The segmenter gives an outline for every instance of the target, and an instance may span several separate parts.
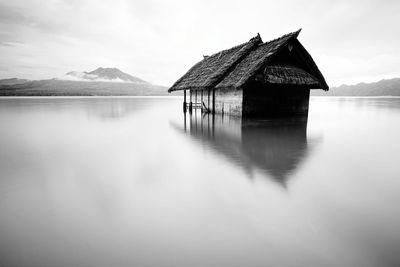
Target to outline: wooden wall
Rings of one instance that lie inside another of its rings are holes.
[[[263,84],[259,82],[253,82],[248,84],[242,89],[229,88],[225,89],[209,90],[209,95],[207,90],[203,90],[203,103],[211,112],[214,110],[216,114],[223,114],[236,116],[251,117],[289,116],[296,115],[308,115],[310,89],[306,87],[294,85],[279,85]],[[201,97],[202,91],[198,90],[195,98],[195,90],[191,92],[193,102],[201,102]],[[187,99],[188,103],[191,100]]]
[[[279,116],[304,115],[308,113],[310,89],[305,87],[285,85],[265,85],[254,82],[255,83],[248,84],[244,90],[243,97],[243,116],[246,117],[269,116]]]
[[[219,89],[215,90],[215,113],[220,114],[225,114],[237,116],[241,116],[242,114],[243,94],[243,90],[239,89],[233,89],[229,88],[227,89]]]

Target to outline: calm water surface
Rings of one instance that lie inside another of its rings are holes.
[[[0,266],[32,267],[183,266],[400,266],[400,98],[311,98],[309,120],[241,120],[229,117],[183,116],[180,98],[31,98],[3,99],[0,105]]]

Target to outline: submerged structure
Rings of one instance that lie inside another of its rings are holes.
[[[299,30],[268,42],[263,42],[259,34],[247,42],[229,49],[221,51],[210,56],[204,56],[204,59],[196,64],[171,87],[168,92],[184,90],[184,111],[199,108],[205,112],[227,114],[248,117],[259,116],[308,114],[310,89],[319,89],[328,90],[329,88],[323,76],[311,56],[298,40]],[[187,100],[187,90],[189,95]]]

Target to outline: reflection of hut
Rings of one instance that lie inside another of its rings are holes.
[[[259,34],[248,42],[206,57],[195,65],[171,87],[168,91],[184,90],[184,107],[186,112],[186,91],[189,90],[190,96],[189,109],[198,108],[215,113],[224,113],[242,116],[257,116],[307,113],[308,109],[310,89],[321,89],[328,90],[328,86],[310,55],[297,39],[300,30],[268,42],[263,43]]]
[[[185,130],[198,141],[206,145],[235,164],[243,168],[246,172],[250,174],[255,170],[260,170],[271,176],[280,183],[285,185],[287,180],[296,169],[301,161],[306,157],[308,149],[306,129],[307,127],[307,117],[299,117],[282,120],[263,120],[249,119],[227,116],[208,115],[198,116],[194,114],[185,125]]]

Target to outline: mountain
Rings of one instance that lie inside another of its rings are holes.
[[[400,78],[395,78],[391,79],[384,79],[377,82],[371,83],[361,83],[354,85],[343,85],[336,87],[330,88],[328,92],[320,90],[312,90],[311,93],[312,96],[400,96]]]
[[[99,68],[90,72],[79,72],[73,71],[67,73],[67,79],[27,80],[15,78],[0,80],[0,96],[158,96],[169,95],[167,92],[167,87],[152,84],[141,79],[123,72],[116,68]]]
[[[48,80],[38,80],[26,82],[21,84],[7,85],[0,85],[0,96],[157,96],[168,95],[167,91],[167,87],[155,85],[148,83],[113,82],[91,81],[76,81],[66,80],[50,79]]]
[[[76,72],[68,72],[69,76],[77,78],[77,80],[62,80],[58,79],[40,80],[30,80],[14,78],[0,80],[0,96],[158,96],[169,95],[167,92],[168,87],[154,85],[143,80],[125,73],[115,68],[99,68],[90,72],[82,72],[84,77],[79,77],[82,73]],[[338,87],[332,87],[328,92],[320,90],[311,90],[311,96],[400,96],[400,78],[394,78],[371,83],[361,83],[354,85],[342,85]]]
[[[65,74],[69,76],[80,80],[97,81],[104,81],[121,82],[140,83],[144,84],[149,83],[139,78],[135,77],[123,72],[120,70],[116,68],[103,68],[101,67],[89,72],[84,72],[72,71]]]
[[[20,84],[30,81],[26,79],[10,78],[8,79],[0,79],[0,86],[3,85],[11,85]]]

